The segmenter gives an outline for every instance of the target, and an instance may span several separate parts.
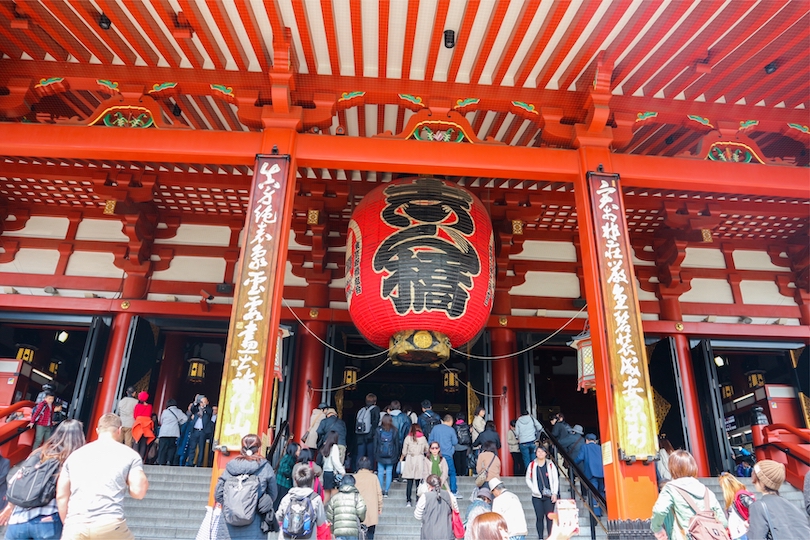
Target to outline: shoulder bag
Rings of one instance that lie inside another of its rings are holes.
[[[486,469],[476,476],[475,481],[476,486],[479,488],[483,486],[487,479],[488,472],[494,461],[497,456],[498,455],[493,453],[493,457],[490,463],[486,468]]]

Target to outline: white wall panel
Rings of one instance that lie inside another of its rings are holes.
[[[78,226],[76,234],[76,240],[107,241],[122,241],[126,242],[130,239],[123,233],[123,225],[121,221],[117,220],[83,219]]]
[[[680,302],[710,303],[725,304],[733,304],[734,302],[730,285],[725,279],[708,279],[694,278],[691,282],[691,290],[680,296]]]
[[[523,245],[523,251],[516,255],[511,256],[511,259],[516,260],[555,261],[564,262],[577,262],[577,258],[576,249],[573,243],[566,242],[544,241],[526,240]]]
[[[762,251],[742,250],[733,250],[732,255],[735,267],[740,270],[780,271],[786,271],[787,269],[773,264],[770,257],[767,252]]]
[[[172,280],[184,282],[209,282],[219,283],[223,281],[226,264],[226,260],[219,258],[212,258],[181,256],[175,256],[172,260],[170,267],[166,270],[153,273],[153,280]]]
[[[65,274],[69,276],[80,276],[106,278],[119,278],[123,276],[124,271],[114,266],[114,261],[115,257],[112,253],[102,252],[74,252],[70,257],[66,269]]]
[[[69,225],[69,221],[67,217],[57,217],[33,216],[28,219],[24,228],[19,231],[7,232],[5,236],[13,236],[37,238],[50,238],[65,239]]]
[[[231,230],[226,226],[203,225],[193,224],[181,224],[178,229],[176,235],[172,238],[155,240],[156,244],[200,245],[207,246],[220,246],[225,247],[229,246]]]
[[[556,272],[540,272],[528,271],[526,275],[526,282],[522,285],[511,289],[510,294],[517,295],[545,297],[576,298],[580,297],[579,281],[576,274]]]
[[[779,293],[778,287],[775,282],[769,281],[755,281],[745,280],[740,282],[740,288],[744,304],[751,305],[797,306],[794,298],[785,296]]]
[[[681,267],[698,268],[705,268],[722,269],[726,268],[724,256],[720,249],[712,248],[686,248],[686,253]]]
[[[54,274],[60,256],[58,251],[54,250],[22,248],[17,253],[14,261],[7,263],[0,264],[0,272],[17,273],[25,273],[45,275]]]

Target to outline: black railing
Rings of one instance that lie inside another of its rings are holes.
[[[804,459],[795,453],[791,451],[790,447],[783,443],[779,444],[774,442],[769,442],[756,447],[758,448],[762,448],[770,446],[784,453],[790,457],[790,458],[800,462],[806,466],[810,467],[810,462]]]
[[[287,444],[289,440],[289,425],[287,421],[283,421],[276,434],[273,441],[267,451],[265,457],[270,463],[274,470],[278,468],[279,463],[283,454],[286,450]]]
[[[592,540],[596,539],[596,526],[601,527],[607,534],[608,530],[606,525],[600,518],[607,519],[607,506],[605,497],[601,494],[595,485],[586,477],[584,473],[576,463],[574,458],[563,449],[558,441],[544,425],[544,432],[540,438],[547,438],[551,445],[551,455],[558,466],[560,456],[568,473],[567,478],[571,487],[572,494],[582,502],[589,512],[590,535]],[[601,516],[597,516],[594,510],[595,505],[601,512]],[[575,482],[579,478],[578,486]]]

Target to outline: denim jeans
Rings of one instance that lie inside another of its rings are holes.
[[[359,442],[357,446],[356,458],[356,462],[355,469],[359,471],[359,461],[361,457],[368,457],[370,461],[372,469],[375,465],[375,453],[374,442],[373,438],[369,438],[363,442]],[[363,436],[368,438],[368,435]]]
[[[453,456],[442,455],[447,463],[448,467],[449,481],[449,485],[450,489],[453,494],[457,494],[457,482],[456,471]]]
[[[46,516],[38,516],[27,522],[7,526],[5,538],[12,540],[27,540],[31,539],[38,540],[60,539],[62,535],[62,523],[57,513]]]
[[[379,462],[377,466],[378,473],[378,477],[383,494],[388,494],[392,480],[393,465],[391,464],[386,465]]]
[[[536,446],[534,442],[527,443],[520,443],[519,446],[524,463],[525,468],[526,466],[527,468],[534,458],[536,450]]]

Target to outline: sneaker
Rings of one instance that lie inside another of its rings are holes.
[[[411,506],[412,508],[412,504],[411,501],[407,501],[406,507],[410,508]]]
[[[462,497],[463,496],[457,493],[454,493],[453,496],[457,499],[461,499]]]

